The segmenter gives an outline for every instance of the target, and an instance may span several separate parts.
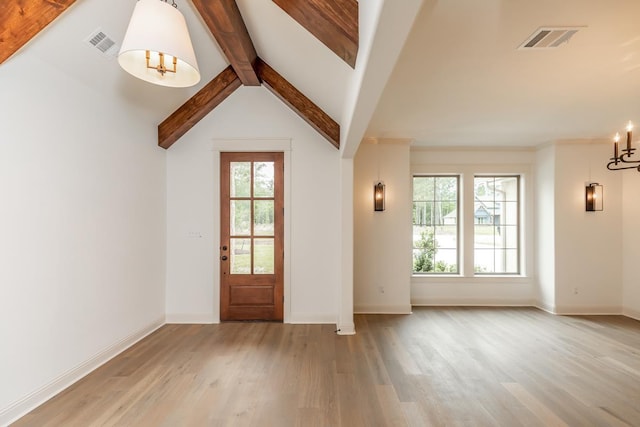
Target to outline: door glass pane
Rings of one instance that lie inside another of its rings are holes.
[[[251,162],[230,162],[230,173],[231,177],[230,182],[230,197],[250,197],[251,173]]]
[[[254,239],[255,244],[254,249],[254,274],[274,274],[274,238],[261,238],[259,239]]]
[[[274,200],[254,200],[254,235],[259,236],[274,236]]]
[[[230,261],[231,265],[231,274],[251,274],[251,239],[244,239],[232,238],[231,241]]]
[[[274,162],[254,162],[254,197],[274,197]]]
[[[250,226],[251,222],[251,200],[230,200],[230,234],[236,236],[250,236],[251,234]]]

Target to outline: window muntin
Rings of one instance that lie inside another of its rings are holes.
[[[230,240],[231,250],[230,254],[231,268],[231,274],[274,274],[275,256],[275,163],[270,161],[254,162],[230,162],[230,198],[229,202]]]
[[[413,274],[457,274],[459,270],[458,250],[459,198],[459,176],[443,176],[429,175],[429,176],[413,176]]]
[[[476,275],[489,274],[520,274],[519,242],[520,230],[520,177],[516,175],[502,176],[483,176],[474,176],[474,271]]]

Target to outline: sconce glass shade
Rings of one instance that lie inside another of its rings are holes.
[[[136,4],[118,56],[118,62],[123,69],[135,77],[154,84],[171,87],[188,87],[197,84],[200,80],[200,75],[194,51],[184,17],[180,11],[170,4],[160,0],[139,0]],[[176,58],[176,72],[159,72],[155,67],[159,64],[162,54],[167,69],[173,69],[173,59]],[[147,67],[146,53],[149,52],[149,62],[154,68]]]
[[[382,182],[378,182],[378,183],[374,185],[374,211],[385,211],[385,186]]]
[[[586,188],[585,194],[586,200],[586,211],[603,211],[603,186],[596,183],[590,183]]]

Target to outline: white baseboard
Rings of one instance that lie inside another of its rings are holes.
[[[413,298],[411,302],[411,306],[469,306],[502,307],[530,307],[535,306],[534,302],[528,299],[524,300],[512,299],[506,299],[502,300],[498,299],[457,298],[455,299],[446,298],[446,299],[437,298]]]
[[[166,313],[165,323],[170,324],[211,324],[220,323],[218,319],[214,319],[213,314],[209,313]]]
[[[620,307],[608,306],[556,306],[554,314],[571,316],[572,315],[621,315],[622,311]]]
[[[411,314],[412,310],[410,305],[358,305],[354,307],[354,314]]]
[[[87,375],[99,367],[158,329],[164,325],[164,318],[156,320],[149,325],[142,329],[115,343],[92,357],[83,363],[71,369],[52,381],[5,408],[0,410],[0,426],[8,425],[42,404]]]
[[[339,335],[355,335],[356,333],[355,328],[355,324],[353,323],[338,323],[337,325],[337,329],[336,333]]]
[[[640,311],[629,308],[623,308],[623,315],[630,318],[640,321]]]
[[[556,314],[555,310],[555,306],[539,301],[535,301],[533,305],[536,308],[540,310],[554,315]]]
[[[337,315],[332,313],[319,313],[315,314],[303,313],[291,313],[286,323],[293,324],[336,324]]]

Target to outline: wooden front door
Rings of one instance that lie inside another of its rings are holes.
[[[221,231],[220,254],[221,288],[221,320],[256,320],[283,321],[283,240],[284,218],[283,190],[284,170],[283,153],[221,153]]]

